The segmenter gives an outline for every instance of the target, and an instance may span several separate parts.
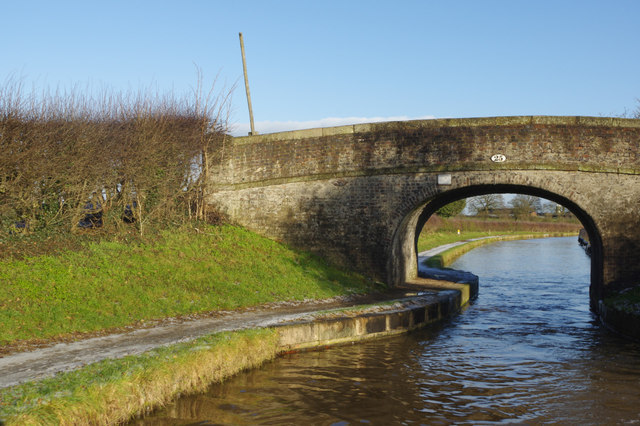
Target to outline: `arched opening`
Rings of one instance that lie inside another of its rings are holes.
[[[392,254],[389,267],[391,284],[400,284],[416,277],[418,268],[417,245],[420,232],[427,221],[437,210],[457,200],[490,194],[525,194],[549,200],[567,208],[580,222],[588,234],[591,246],[590,299],[592,309],[596,310],[598,301],[603,297],[603,251],[602,240],[597,225],[591,216],[573,201],[563,196],[539,188],[520,185],[502,184],[478,185],[454,189],[439,194],[428,200],[406,216],[395,234],[392,246]]]

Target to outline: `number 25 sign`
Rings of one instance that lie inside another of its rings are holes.
[[[491,161],[499,163],[506,161],[506,156],[502,154],[495,154],[491,157]]]

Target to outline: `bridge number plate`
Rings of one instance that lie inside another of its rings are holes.
[[[437,177],[437,181],[438,185],[451,185],[452,183],[452,175],[450,174],[439,174]]]
[[[495,154],[491,157],[491,161],[500,163],[506,161],[506,156],[502,154]]]

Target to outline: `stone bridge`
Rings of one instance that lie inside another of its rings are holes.
[[[403,283],[417,275],[416,246],[417,234],[428,217],[438,208],[457,199],[489,193],[522,193],[543,197],[568,207],[584,225],[592,245],[591,306],[611,292],[640,283],[640,120],[612,118],[525,116],[514,117],[428,120],[364,124],[234,138],[226,141],[216,154],[207,196],[208,203],[217,207],[234,222],[264,235],[319,254],[333,261],[391,285]]]

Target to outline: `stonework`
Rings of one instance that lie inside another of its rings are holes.
[[[442,205],[460,198],[493,192],[519,192],[545,197],[569,207],[583,223],[593,243],[591,301],[599,301],[608,291],[636,284],[640,275],[640,200],[640,120],[580,117],[504,117],[498,118],[412,121],[348,126],[235,138],[220,151],[208,190],[208,201],[235,222],[269,237],[309,250],[384,282],[397,284],[416,277],[415,237],[427,217]],[[504,158],[503,162],[491,161],[495,154]]]

